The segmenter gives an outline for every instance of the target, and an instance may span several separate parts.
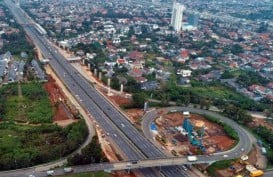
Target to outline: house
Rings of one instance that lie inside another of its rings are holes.
[[[141,89],[146,90],[153,90],[161,88],[160,87],[159,83],[156,81],[148,81],[150,82],[145,82],[141,84]]]
[[[120,58],[116,60],[116,65],[117,63],[120,67],[120,65],[124,65],[128,63],[126,60],[127,59],[124,59]]]
[[[273,82],[269,82],[267,85],[267,88],[272,89],[273,89]]]
[[[130,70],[128,74],[130,76],[136,78],[137,77],[141,77],[143,74],[142,70],[138,68],[134,68]]]
[[[114,38],[113,40],[113,44],[119,44],[121,42],[120,38]]]
[[[130,68],[134,68],[143,69],[143,65],[142,62],[138,61],[135,61],[132,63],[133,62],[129,63]]]
[[[143,60],[143,54],[141,52],[135,51],[131,51],[133,52],[129,53],[128,57],[130,58],[128,59],[135,60]]]
[[[158,70],[156,73],[156,79],[162,80],[163,81],[167,81],[170,77],[171,73],[170,72],[166,72],[161,70]]]
[[[135,77],[135,79],[137,82],[138,83],[142,83],[147,82],[147,79],[144,77]]]
[[[183,77],[190,77],[192,72],[191,70],[187,70],[181,69],[182,70],[177,70],[177,75],[181,75]]]
[[[263,86],[255,84],[254,84],[250,86],[249,85],[248,89],[253,92],[261,95],[266,95],[270,93],[270,90]]]

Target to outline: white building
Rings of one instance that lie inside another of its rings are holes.
[[[180,69],[182,70],[178,70],[177,73],[177,74],[182,76],[183,77],[190,77],[192,72],[191,70],[186,70]]]
[[[185,6],[179,3],[175,2],[174,1],[173,8],[171,22],[171,26],[173,27],[175,31],[180,31],[182,27],[182,23],[183,11],[185,10]]]

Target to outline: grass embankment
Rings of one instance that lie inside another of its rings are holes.
[[[233,159],[229,160],[225,160],[216,162],[209,166],[207,169],[208,174],[213,177],[217,177],[217,175],[216,171],[219,169],[224,169],[230,167],[235,160]]]

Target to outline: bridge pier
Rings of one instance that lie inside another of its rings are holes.
[[[128,175],[130,174],[131,170],[130,168],[126,170]]]

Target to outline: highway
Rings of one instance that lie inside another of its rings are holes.
[[[164,158],[166,156],[144,137],[141,134],[110,102],[103,96],[99,94],[95,88],[81,75],[71,65],[45,37],[38,33],[31,21],[25,15],[20,8],[19,8],[9,0],[5,0],[5,2],[11,10],[17,20],[23,27],[28,35],[43,54],[44,58],[50,58],[49,64],[71,92],[86,110],[96,121],[99,125],[113,141],[118,148],[119,146],[119,151],[123,157],[126,156],[128,160],[136,160],[148,158]],[[161,173],[166,176],[175,177],[187,176],[186,172],[182,172],[178,167],[167,167],[161,170]],[[148,177],[158,176],[158,173],[154,173],[153,169],[144,169],[140,171]]]

